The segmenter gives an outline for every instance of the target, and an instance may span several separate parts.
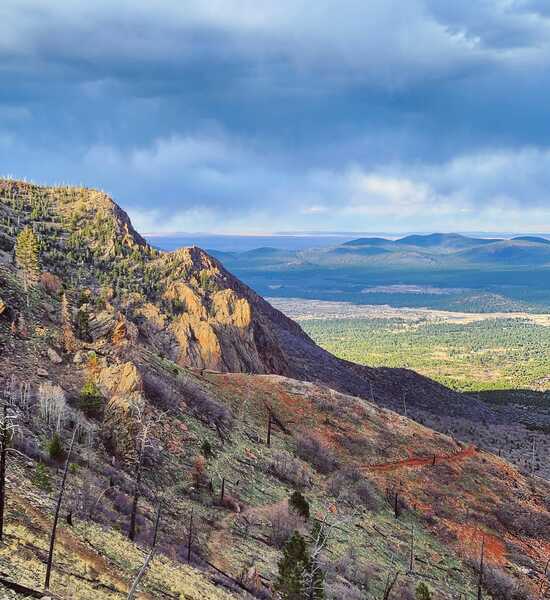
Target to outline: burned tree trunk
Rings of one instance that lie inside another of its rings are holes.
[[[154,529],[153,539],[150,551],[145,560],[143,565],[137,575],[127,596],[127,600],[133,600],[134,598],[139,584],[145,574],[150,563],[155,553],[156,545],[157,541],[161,510],[161,504],[159,503],[157,510]]]
[[[414,525],[412,525],[411,528],[411,539],[410,548],[409,567],[409,573],[413,573],[414,569]]]
[[[268,416],[267,433],[267,447],[271,447],[271,439],[272,423],[272,419],[271,414],[270,412]]]
[[[484,554],[485,540],[483,536],[482,540],[480,560],[479,573],[477,589],[477,600],[482,600],[482,590],[484,571]]]
[[[72,452],[77,432],[77,426],[75,426],[65,464],[61,485],[56,506],[51,534],[45,581],[45,589],[48,590],[49,588],[53,559],[57,528],[62,501]]]
[[[134,485],[134,489],[130,521],[129,532],[128,536],[131,541],[135,540],[136,533],[137,511],[140,494],[144,448],[144,443],[141,443],[137,460],[136,467]]]
[[[187,553],[187,562],[190,563],[191,561],[192,539],[193,533],[193,510],[191,510],[189,526],[188,538]]]
[[[9,438],[7,418],[7,405],[4,401],[0,438],[0,541],[3,541],[4,518],[5,500],[5,481],[6,467],[7,449]]]

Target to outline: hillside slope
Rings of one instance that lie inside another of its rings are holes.
[[[105,195],[86,190],[45,188],[4,181],[1,194],[0,317],[0,391],[16,426],[8,466],[6,541],[0,548],[0,571],[35,588],[42,584],[49,523],[71,432],[77,424],[79,433],[70,468],[52,589],[66,599],[122,598],[150,544],[156,508],[162,506],[158,554],[142,584],[141,598],[194,598],[189,589],[204,588],[203,597],[272,597],[283,546],[295,528],[313,543],[317,526],[331,536],[319,557],[329,600],[379,599],[395,576],[394,598],[411,598],[419,584],[427,584],[441,600],[474,595],[481,540],[487,541],[485,586],[496,598],[525,599],[545,590],[545,562],[550,552],[550,488],[543,479],[525,477],[506,461],[379,406],[402,407],[405,392],[407,413],[448,431],[450,421],[463,423],[462,440],[479,440],[481,428],[491,429],[491,411],[410,371],[360,367],[335,358],[313,344],[300,328],[226,271],[220,263],[196,247],[164,255],[145,244],[125,216]],[[41,273],[33,281],[11,262],[14,238],[25,226],[31,226],[40,240]],[[289,497],[299,489],[311,507],[309,520],[289,508]],[[138,507],[134,542],[122,539],[129,534],[133,506]],[[178,565],[189,559],[202,573]],[[135,483],[138,464],[141,482]]]

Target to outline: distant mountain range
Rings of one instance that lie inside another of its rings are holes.
[[[409,235],[395,240],[382,237],[363,237],[331,245],[293,250],[264,246],[242,252],[209,251],[247,283],[264,295],[347,301],[361,303],[389,304],[393,306],[424,306],[443,309],[483,311],[550,310],[550,239],[541,236],[525,235],[508,238],[484,238],[451,233],[435,233],[424,235]],[[435,292],[415,293],[404,291],[400,294],[372,293],[371,288],[378,290],[386,286],[403,286],[402,290],[418,289],[435,290],[439,287],[457,291],[443,295]]]
[[[411,235],[395,240],[379,237],[364,237],[345,242],[340,245],[301,250],[288,250],[270,247],[262,247],[242,252],[220,252],[211,250],[219,259],[236,263],[265,262],[271,266],[280,263],[290,263],[294,266],[315,264],[327,266],[331,265],[398,266],[405,264],[414,266],[430,264],[444,266],[452,262],[455,266],[482,265],[517,266],[522,265],[527,267],[535,265],[550,264],[550,239],[533,236],[520,236],[509,239],[499,238],[479,238],[456,234],[435,233],[426,235]]]

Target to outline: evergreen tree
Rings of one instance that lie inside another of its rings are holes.
[[[283,549],[283,558],[278,562],[279,572],[275,587],[279,597],[283,600],[322,600],[324,596],[322,573],[318,569],[314,569],[305,540],[299,532],[295,531]]]
[[[27,290],[29,285],[37,281],[40,272],[39,259],[39,244],[38,239],[33,230],[27,226],[19,233],[16,239],[15,250],[16,264],[24,272],[24,278],[25,290]]]
[[[294,491],[290,497],[289,502],[289,507],[306,520],[308,520],[310,515],[310,509],[309,504],[305,497],[298,491]]]

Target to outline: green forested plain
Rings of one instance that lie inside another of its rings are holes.
[[[466,391],[480,391],[525,389],[542,390],[550,389],[550,327],[532,322],[525,318],[492,318],[462,324],[422,319],[415,321],[398,318],[382,319],[344,318],[320,320],[316,319],[300,321],[301,326],[320,345],[339,357],[356,362],[373,366],[405,367],[413,369],[455,389]]]

